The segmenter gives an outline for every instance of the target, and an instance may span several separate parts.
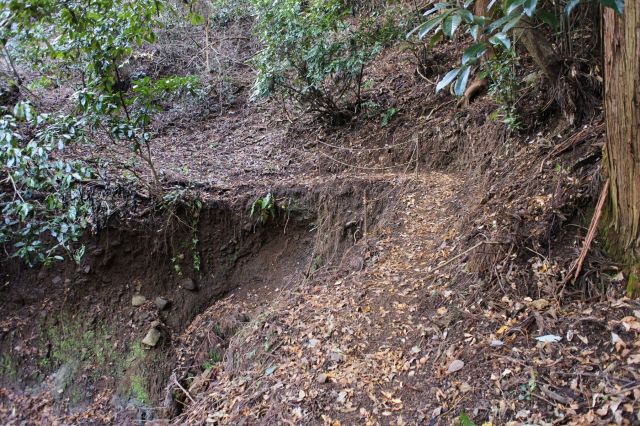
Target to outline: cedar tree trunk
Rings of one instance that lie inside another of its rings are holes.
[[[640,296],[640,88],[640,4],[635,0],[627,0],[625,6],[625,11],[622,16],[616,15],[612,9],[607,8],[604,12],[605,109],[607,138],[603,167],[610,181],[609,198],[604,229],[611,254],[623,262],[629,270],[628,293],[633,296]]]

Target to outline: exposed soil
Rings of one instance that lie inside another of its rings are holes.
[[[168,208],[153,205],[128,172],[145,177],[150,173],[140,164],[128,165],[126,149],[101,140],[95,147],[76,147],[67,154],[102,161],[103,191],[116,200],[96,234],[85,236],[86,254],[79,264],[70,261],[33,271],[12,260],[4,260],[0,274],[0,417],[7,424],[453,424],[464,412],[477,423],[511,424],[636,424],[640,407],[639,355],[640,305],[621,297],[623,276],[595,243],[577,281],[569,276],[600,189],[599,160],[603,137],[602,115],[597,110],[577,128],[565,122],[537,86],[523,96],[524,130],[514,134],[489,116],[497,107],[487,95],[459,110],[450,94],[433,94],[433,83],[456,59],[462,46],[438,47],[419,65],[407,50],[387,49],[365,75],[374,85],[363,96],[376,105],[343,127],[328,127],[312,117],[284,110],[278,100],[258,102],[250,100],[251,68],[240,63],[256,50],[249,39],[231,37],[246,32],[246,21],[227,27],[219,45],[232,82],[215,81],[213,92],[200,105],[170,105],[157,121],[154,158],[166,192],[179,200]],[[172,61],[148,72],[163,75],[189,65],[187,47],[165,52]],[[277,203],[262,219],[249,213],[253,202],[271,193]],[[150,347],[141,343],[151,328],[160,332],[158,343]],[[399,112],[383,127],[382,113],[393,106]],[[155,304],[158,296],[170,303],[161,309]]]

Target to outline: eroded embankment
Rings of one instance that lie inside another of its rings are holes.
[[[342,254],[374,229],[396,185],[386,179],[352,177],[258,192],[247,191],[222,199],[208,199],[205,193],[203,204],[183,203],[172,210],[132,224],[114,223],[86,241],[86,254],[79,264],[68,262],[35,271],[21,265],[6,262],[2,272],[4,285],[0,291],[2,321],[0,328],[2,390],[0,397],[2,416],[14,420],[47,421],[57,418],[69,423],[86,420],[123,423],[178,415],[193,377],[220,361],[228,340],[242,322],[250,321],[279,292],[318,270],[339,266]],[[224,296],[243,301],[243,311],[230,313],[227,319],[208,328],[209,337],[196,348],[186,347],[175,338],[185,331],[196,316]],[[265,203],[269,193],[275,204]],[[248,213],[256,200],[253,217]]]

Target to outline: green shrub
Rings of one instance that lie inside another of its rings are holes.
[[[520,26],[532,26],[531,20],[535,21],[535,25],[544,24],[556,31],[558,28],[559,16],[545,9],[543,3],[536,0],[517,0],[489,1],[487,8],[481,15],[474,15],[476,3],[472,0],[442,0],[431,5],[432,7],[424,13],[426,20],[408,34],[415,34],[421,39],[428,38],[431,46],[445,39],[453,40],[455,36],[461,32],[467,33],[474,42],[462,55],[459,66],[451,70],[442,77],[436,87],[436,93],[450,85],[457,96],[462,96],[466,88],[472,71],[478,68],[486,70],[481,59],[491,51],[490,46],[511,50],[513,37],[512,30]],[[624,8],[624,0],[599,0],[600,5],[613,9],[616,13],[621,14]],[[565,2],[564,11],[568,15],[583,0],[572,0]],[[556,5],[555,9],[557,13],[560,5]]]
[[[73,244],[88,225],[91,208],[79,185],[83,179],[91,178],[91,171],[80,163],[56,158],[62,151],[69,140],[83,138],[82,128],[83,123],[70,116],[52,116],[36,113],[28,103],[18,103],[11,113],[0,118],[0,159],[3,169],[0,175],[6,189],[0,193],[0,207],[3,217],[0,227],[0,243],[10,255],[19,257],[31,265],[41,262],[46,263],[62,258],[61,253],[68,252],[75,258],[82,256],[83,248],[74,248]]]
[[[145,75],[127,75],[125,66],[134,51],[146,43],[154,42],[161,12],[171,5],[163,0],[97,0],[89,2],[78,0],[3,0],[0,12],[3,23],[0,27],[0,39],[5,49],[5,56],[15,58],[17,63],[41,75],[24,86],[43,86],[53,81],[74,89],[75,108],[65,108],[66,115],[36,114],[31,106],[21,103],[0,119],[0,162],[3,166],[0,176],[0,207],[4,216],[0,228],[0,242],[11,255],[17,255],[32,264],[60,259],[65,250],[77,260],[84,251],[71,247],[89,223],[90,207],[81,189],[81,183],[91,177],[91,171],[81,163],[62,160],[62,151],[70,142],[83,142],[91,133],[109,137],[113,142],[128,145],[138,160],[149,168],[154,181],[140,180],[152,196],[160,197],[162,190],[152,156],[150,123],[161,102],[179,96],[196,94],[198,82],[194,77],[168,77],[153,81]],[[4,111],[10,111],[12,105],[2,105]]]
[[[211,21],[215,24],[223,26],[233,21],[248,17],[250,11],[249,10],[246,0],[210,0],[210,6],[212,10],[211,17]]]
[[[399,31],[391,18],[378,18],[374,15],[362,19],[356,24],[352,22],[350,11],[343,3],[337,0],[324,1],[320,0],[253,0],[256,15],[256,30],[263,48],[256,58],[258,74],[254,89],[254,96],[263,96],[281,92],[294,99],[309,111],[320,115],[337,124],[347,121],[356,113],[361,102],[361,90],[365,66],[382,48],[385,44],[398,37]]]
[[[270,192],[268,194],[255,200],[252,204],[250,210],[250,216],[253,217],[256,215],[261,223],[266,223],[270,218],[274,218],[277,210],[276,201],[274,196]]]
[[[498,103],[499,107],[492,115],[492,118],[500,119],[510,130],[516,131],[520,129],[520,121],[516,107],[521,81],[517,76],[516,69],[519,65],[519,58],[514,49],[504,49],[496,48],[495,55],[488,60],[486,66],[486,75],[489,79],[489,95]]]

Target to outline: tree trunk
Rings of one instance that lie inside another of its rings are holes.
[[[604,167],[610,181],[608,206],[606,214],[605,230],[609,250],[613,256],[621,260],[628,269],[629,277],[627,292],[634,297],[640,295],[640,105],[640,6],[637,1],[626,1],[625,6],[626,10],[622,16],[616,15],[614,11],[608,8],[604,12],[605,109],[607,138]]]
[[[556,85],[560,74],[562,61],[548,40],[543,35],[540,31],[531,29],[534,26],[528,18],[523,17],[519,25],[513,31],[515,37],[525,48],[534,62],[543,73],[547,79],[552,85]]]

